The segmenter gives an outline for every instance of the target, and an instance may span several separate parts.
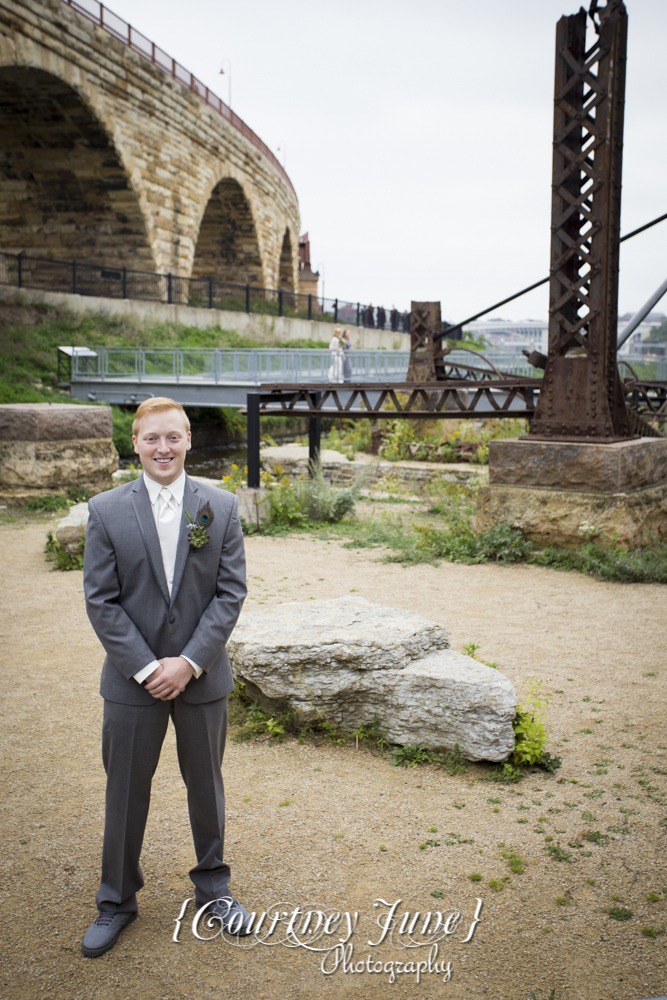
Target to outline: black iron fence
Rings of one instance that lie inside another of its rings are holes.
[[[302,294],[285,289],[269,289],[253,285],[221,281],[213,277],[191,278],[73,260],[65,261],[0,252],[0,284],[26,288],[114,298],[133,299],[298,318],[359,327],[374,328],[409,334],[409,313],[380,306]]]

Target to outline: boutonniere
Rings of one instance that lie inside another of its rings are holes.
[[[189,537],[189,543],[193,548],[197,549],[201,548],[207,544],[209,540],[209,535],[206,527],[211,524],[214,519],[214,514],[208,501],[198,511],[196,522],[191,516],[185,508],[184,511],[191,526]]]

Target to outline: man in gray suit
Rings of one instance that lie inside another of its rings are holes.
[[[246,596],[244,544],[235,497],[231,493],[193,482],[184,472],[184,459],[191,445],[189,422],[180,404],[162,397],[140,404],[133,426],[133,442],[144,471],[137,480],[96,496],[90,501],[84,565],[84,587],[88,616],[106,652],[99,693],[104,697],[103,759],[107,777],[106,806],[101,885],[96,899],[99,915],[85,935],[81,951],[90,958],[106,953],[137,914],[137,891],[144,885],[139,861],[150,801],[151,783],[171,715],[176,732],[179,766],[187,788],[189,813],[197,863],[190,872],[198,908],[209,903],[208,911],[231,933],[247,934],[249,914],[228,892],[230,869],[223,859],[225,804],[221,765],[226,737],[227,697],[235,686],[225,648]]]

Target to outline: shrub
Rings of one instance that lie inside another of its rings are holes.
[[[371,450],[372,444],[372,428],[370,419],[355,420],[342,420],[341,428],[332,428],[325,444],[330,448],[346,454],[349,459],[353,460],[355,452],[367,452]]]
[[[432,759],[432,753],[425,747],[413,743],[402,746],[397,746],[392,749],[391,762],[392,766],[401,766],[415,768],[420,764],[431,763]]]
[[[653,539],[650,546],[631,550],[620,545],[617,541],[609,542],[598,539],[588,541],[579,548],[574,550],[552,547],[532,556],[530,560],[534,564],[564,570],[575,570],[604,580],[616,582],[667,583],[667,544]]]
[[[484,560],[493,561],[503,564],[507,564],[526,561],[531,555],[534,550],[533,544],[524,538],[521,532],[507,524],[498,524],[481,534],[476,539],[478,552]]]
[[[55,537],[52,531],[48,531],[44,552],[46,560],[55,564],[55,568],[62,571],[80,570],[83,569],[83,565],[85,541],[81,540],[78,544],[77,551],[71,555]]]
[[[39,496],[29,497],[23,506],[25,510],[36,512],[56,512],[70,506],[72,502],[68,498],[51,494],[46,494]]]
[[[438,758],[437,762],[442,769],[446,771],[451,776],[461,773],[465,771],[465,762],[460,752],[459,745],[460,744],[456,743],[453,751],[444,751],[444,753],[433,756]]]
[[[125,409],[119,406],[112,406],[112,426],[113,442],[120,456],[125,456],[132,455],[134,451],[132,440],[132,426],[135,415],[135,411]]]
[[[413,420],[401,419],[387,421],[386,435],[380,448],[379,454],[383,458],[390,461],[397,461],[411,458],[409,445],[417,441],[416,430]]]
[[[486,445],[480,445],[472,455],[470,459],[471,463],[487,465],[489,461],[489,447]]]
[[[372,726],[362,723],[358,727],[351,735],[357,740],[367,745],[375,747],[381,754],[385,754],[390,745],[386,737],[380,728],[377,719],[377,714],[374,712],[374,720]]]
[[[543,708],[543,701],[540,696],[541,682],[532,681],[528,696],[525,701],[519,704],[513,726],[515,737],[515,749],[512,755],[513,762],[520,765],[529,766],[538,764],[544,754],[547,738]]]
[[[492,768],[486,776],[486,780],[507,784],[515,783],[519,781],[521,777],[521,772],[512,766],[508,761],[504,763]]]
[[[336,489],[323,478],[322,466],[318,463],[313,469],[313,477],[304,477],[294,482],[284,477],[271,491],[270,496],[272,519],[273,525],[291,527],[304,525],[308,522],[338,523],[354,509],[358,493],[370,476],[370,470],[362,472],[347,489]]]

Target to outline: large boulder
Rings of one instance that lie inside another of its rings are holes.
[[[453,748],[457,744],[466,759],[502,761],[514,750],[513,721],[518,700],[510,680],[500,672],[449,648],[449,637],[443,626],[401,609],[380,606],[358,598],[346,597],[339,599],[282,604],[263,613],[243,614],[227,646],[235,677],[245,682],[249,691],[269,712],[285,708],[298,711],[308,720],[325,718],[347,732],[376,721],[391,743],[416,743],[432,748]]]

